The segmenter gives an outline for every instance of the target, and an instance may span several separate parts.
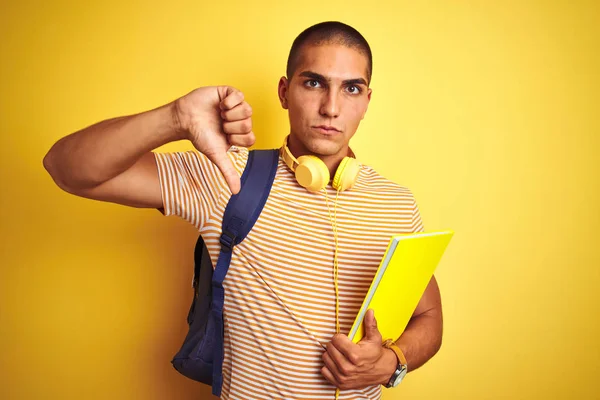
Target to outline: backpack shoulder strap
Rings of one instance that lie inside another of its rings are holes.
[[[211,313],[215,328],[215,333],[212,386],[212,393],[217,396],[221,395],[222,381],[222,367],[224,355],[223,342],[223,316],[224,292],[223,281],[227,273],[232,257],[233,247],[241,242],[249,233],[260,214],[268,198],[278,166],[279,154],[277,150],[253,150],[249,154],[247,165],[241,178],[241,189],[239,193],[231,196],[230,200],[224,212],[222,227],[222,233],[220,238],[221,248],[216,267],[213,274],[212,285],[212,298]]]
[[[243,241],[252,228],[259,216],[268,198],[277,169],[279,155],[277,150],[254,150],[249,153],[247,165],[241,178],[241,189],[238,194],[232,195],[224,212],[222,224],[222,233],[220,238],[221,248],[221,253],[231,253],[233,247]],[[213,282],[217,280],[222,282],[227,271],[220,271],[217,265]]]
[[[224,213],[222,228],[225,239],[221,238],[221,245],[225,241],[227,247],[231,248],[242,241],[247,235],[258,218],[267,199],[277,170],[279,155],[277,148],[270,150],[253,150],[249,152],[247,163],[241,178],[241,189],[239,193],[231,197]],[[206,281],[206,278],[201,278],[201,261],[209,259],[203,239],[200,235],[195,246],[194,259],[194,274],[193,287],[197,289],[200,281]],[[223,279],[228,270],[224,270]],[[213,272],[211,265],[210,276]]]
[[[276,171],[279,157],[277,150],[255,150],[250,152],[245,170],[241,178],[241,189],[239,193],[232,196],[224,212],[222,228],[222,235],[220,240],[222,247],[229,249],[238,244],[247,236],[260,214],[269,195]]]

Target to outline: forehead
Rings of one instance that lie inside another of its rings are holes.
[[[297,75],[305,71],[311,71],[333,79],[338,79],[342,80],[362,78],[368,82],[367,76],[368,64],[367,56],[354,48],[339,44],[325,44],[321,45],[305,45],[300,49],[298,63],[293,75]]]

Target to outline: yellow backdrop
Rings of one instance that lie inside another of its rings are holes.
[[[172,100],[201,85],[230,84],[243,90],[254,109],[257,147],[276,147],[287,132],[287,114],[279,107],[276,90],[292,40],[305,27],[324,20],[341,20],[358,28],[371,43],[374,54],[373,98],[366,118],[352,143],[361,160],[415,192],[427,230],[451,228],[457,232],[437,272],[446,315],[443,349],[425,367],[410,374],[401,387],[384,393],[384,399],[590,399],[599,397],[600,322],[599,193],[599,8],[596,2],[545,1],[371,2],[352,1],[254,2],[156,1],[52,2],[4,1],[0,19],[1,151],[0,399],[194,399],[208,397],[209,390],[179,375],[169,363],[186,333],[185,317],[191,296],[192,252],[196,237],[193,227],[180,219],[163,217],[156,211],[135,209],[78,198],[59,191],[41,165],[45,152],[62,136],[105,118],[144,111]],[[191,148],[184,142],[164,146],[165,151]]]

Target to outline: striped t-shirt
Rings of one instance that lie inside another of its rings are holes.
[[[265,207],[250,233],[234,250],[225,281],[224,326],[225,324],[222,399],[335,399],[335,388],[321,374],[322,356],[325,346],[336,332],[335,315],[335,292],[333,274],[334,237],[324,192],[310,193],[297,183],[293,173],[280,157],[276,176]],[[348,334],[392,234],[422,231],[423,227],[415,199],[409,190],[382,177],[370,167],[363,165],[353,189],[339,193],[337,204],[339,315],[341,333]],[[205,156],[195,150],[171,153],[156,153],[164,205],[163,214],[178,215],[194,225],[203,237],[214,266],[219,254],[222,216],[231,194],[221,173]],[[381,393],[380,384],[361,389],[340,391],[339,399],[380,399]],[[232,146],[228,153],[240,175],[245,167],[249,150]],[[329,204],[332,214],[336,191],[327,186]]]

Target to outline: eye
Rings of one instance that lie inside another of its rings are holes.
[[[356,85],[352,85],[347,87],[347,91],[352,94],[357,94],[361,93],[361,89],[357,86]]]
[[[315,88],[320,87],[320,82],[316,80],[308,80],[306,81],[305,82],[305,86],[312,87],[310,88]]]

